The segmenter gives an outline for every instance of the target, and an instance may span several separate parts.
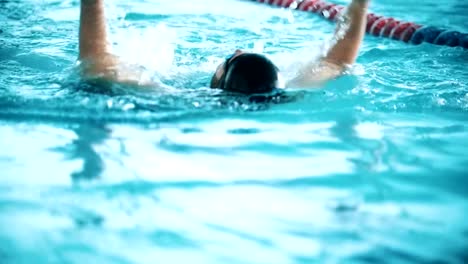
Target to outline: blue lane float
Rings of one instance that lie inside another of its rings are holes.
[[[384,37],[402,41],[417,45],[423,43],[428,43],[453,47],[459,46],[468,49],[468,34],[450,30],[438,28],[431,26],[423,26],[415,23],[400,21],[393,18],[389,18],[369,13],[367,16],[367,21],[366,32],[375,36]],[[335,22],[342,11],[346,7],[319,0],[249,0],[260,3],[264,3],[275,6],[308,12],[315,13],[328,20]]]

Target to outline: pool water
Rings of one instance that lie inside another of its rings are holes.
[[[349,74],[318,90],[290,91],[294,101],[275,104],[250,104],[206,87],[214,67],[236,48],[266,52],[289,77],[298,64],[319,55],[334,29],[333,25],[315,15],[233,0],[179,1],[106,1],[115,52],[131,62],[140,62],[165,83],[176,88],[175,92],[149,91],[115,85],[102,91],[80,84],[76,69],[79,1],[5,1],[0,1],[0,263],[397,263],[466,263],[468,259],[468,172],[468,50],[425,44],[418,46],[367,36],[357,63]],[[421,2],[382,0],[372,2],[371,11],[405,20],[467,32],[467,4],[459,0],[442,1],[426,0]]]

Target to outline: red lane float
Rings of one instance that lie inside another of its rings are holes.
[[[424,27],[421,25],[410,22],[406,22],[369,13],[367,17],[366,32],[375,36],[389,38],[415,44],[426,42],[438,45],[455,46],[460,46],[464,48],[468,48],[468,34],[431,27]],[[249,0],[254,2],[264,3],[276,6],[304,11],[318,14],[328,20],[335,22],[340,14],[346,7],[319,0]]]

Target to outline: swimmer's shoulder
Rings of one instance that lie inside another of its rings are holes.
[[[286,82],[286,87],[291,88],[318,88],[322,86],[327,82],[340,76],[343,74],[345,67],[339,65],[335,63],[325,60],[320,60],[318,61],[310,62],[305,65],[301,66],[298,70],[296,74],[293,78]]]
[[[79,61],[79,70],[81,78],[83,82],[104,87],[108,87],[114,84],[120,85],[134,89],[143,90],[154,90],[170,92],[174,92],[176,89],[163,83],[160,79],[157,73],[149,71],[143,67],[137,65],[133,65],[120,62],[116,63],[117,57],[110,54],[108,57],[90,61]]]

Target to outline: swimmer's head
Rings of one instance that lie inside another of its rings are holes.
[[[219,65],[211,81],[210,88],[219,88],[227,91],[248,94],[268,93],[277,88],[283,88],[279,81],[279,70],[269,59],[262,55],[253,53],[246,53],[236,49],[236,52],[231,56],[227,58],[225,62]]]

